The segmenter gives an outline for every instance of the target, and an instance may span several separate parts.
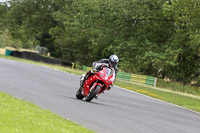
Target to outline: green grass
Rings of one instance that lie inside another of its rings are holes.
[[[0,132],[3,133],[91,133],[93,132],[87,129],[68,120],[64,119],[57,115],[49,111],[42,109],[39,107],[35,105],[25,101],[14,98],[2,92],[0,92]]]
[[[171,81],[165,81],[161,79],[158,79],[157,87],[164,88],[170,90],[182,92],[186,93],[200,96],[200,87],[193,86],[189,85],[184,85],[180,83]]]
[[[164,88],[159,90],[159,88],[156,89],[151,87],[144,87],[128,82],[117,79],[115,85],[134,91],[135,91],[142,94],[147,95],[154,98],[169,102],[186,108],[191,109],[195,111],[200,112],[200,104],[199,89],[196,87],[188,86],[184,86],[178,83],[170,82],[172,83],[167,82],[163,82],[160,80],[158,80],[158,86],[162,88]],[[56,65],[51,65],[43,63],[40,63],[32,61],[21,59],[13,57],[8,57],[0,55],[0,57],[16,60],[34,64],[46,66],[57,69],[63,71],[80,75],[87,72],[79,70],[72,70],[71,68],[67,67],[60,66]],[[187,94],[193,94],[188,96],[187,95]],[[184,93],[179,93],[179,92],[183,92]],[[197,98],[195,96],[196,94]]]

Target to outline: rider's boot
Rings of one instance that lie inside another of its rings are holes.
[[[83,74],[82,75],[80,79],[80,87],[82,88],[84,84],[85,80],[85,76],[87,75]]]

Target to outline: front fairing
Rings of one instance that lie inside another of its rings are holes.
[[[111,68],[105,67],[103,67],[103,69],[97,73],[96,73],[88,78],[85,82],[84,85],[83,90],[84,96],[87,96],[90,90],[91,89],[95,88],[95,87],[97,84],[101,86],[102,82],[106,85],[103,87],[102,85],[102,89],[104,89],[108,87],[108,86],[112,84],[115,79],[115,70]]]
[[[89,77],[88,80],[85,81],[84,86],[84,95],[87,96],[89,92],[89,90],[92,88],[90,87],[95,88],[91,86],[95,85],[94,84],[94,82],[96,82],[99,78],[95,75],[93,75]]]
[[[102,80],[105,84],[110,85],[114,82],[115,78],[115,70],[113,68],[103,67],[103,68],[99,73],[98,71],[97,75],[101,80],[101,82]]]

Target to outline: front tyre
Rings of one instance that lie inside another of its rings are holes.
[[[81,86],[76,93],[76,98],[81,100],[85,97],[81,94],[82,88],[81,90]]]
[[[90,102],[98,93],[101,89],[101,86],[97,85],[88,95],[85,100],[88,102]]]

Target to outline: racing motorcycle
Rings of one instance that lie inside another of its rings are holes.
[[[109,64],[101,63],[95,63],[95,66],[93,70],[92,68],[93,75],[90,76],[85,82],[83,86],[79,88],[76,94],[77,99],[83,100],[81,99],[85,98],[86,101],[89,102],[94,98],[98,99],[97,98],[97,96],[105,91],[105,90],[110,89],[110,85],[111,87],[115,79],[115,72],[114,68],[111,68],[107,65]],[[82,83],[85,76],[85,75],[82,75],[80,83],[81,81]],[[96,70],[95,68],[99,67],[97,66],[101,66],[101,68],[100,70]]]

